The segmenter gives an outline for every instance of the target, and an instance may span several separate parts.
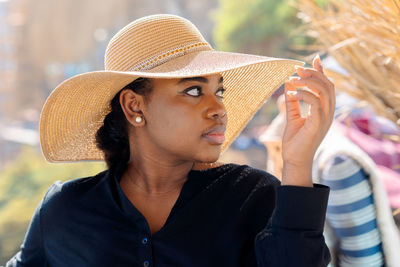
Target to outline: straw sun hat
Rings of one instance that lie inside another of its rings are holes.
[[[226,139],[221,148],[221,153],[231,144],[255,113],[267,99],[295,70],[295,65],[304,65],[299,61],[227,52],[215,51],[191,22],[183,18],[172,15],[154,15],[141,18],[132,22],[119,31],[110,41],[105,53],[105,70],[85,73],[73,77],[65,81],[55,88],[46,101],[42,110],[40,120],[40,141],[42,150],[46,159],[51,162],[58,162],[88,160],[103,160],[103,152],[96,147],[95,138],[95,133],[102,124],[105,116],[110,110],[110,101],[123,87],[140,77],[153,78],[178,78],[200,76],[219,73],[223,76],[225,91],[223,102],[227,110],[228,122],[225,135]]]

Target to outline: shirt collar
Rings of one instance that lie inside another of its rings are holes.
[[[238,165],[231,163],[216,167],[202,170],[190,170],[188,174],[188,178],[185,182],[183,186],[179,197],[176,204],[183,204],[191,199],[224,174],[226,170]],[[116,201],[122,212],[128,215],[139,215],[137,210],[132,204],[123,191],[120,185],[120,181],[124,170],[114,170],[110,169],[108,172],[110,183],[112,190],[113,199]]]

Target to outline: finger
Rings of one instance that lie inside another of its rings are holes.
[[[321,129],[320,123],[325,121],[325,118],[322,105],[320,99],[314,94],[310,92],[302,90],[297,90],[297,94],[293,97],[299,101],[301,100],[305,102],[310,105],[310,110],[306,118],[314,129],[319,128],[317,129]]]
[[[329,95],[329,90],[326,85],[319,80],[307,77],[306,78],[298,77],[290,77],[289,82],[290,83],[296,87],[308,87],[313,92],[317,95],[321,95],[326,94],[324,95]]]
[[[290,79],[290,83],[294,85],[296,87],[304,87],[304,86],[310,89],[318,96],[319,96],[322,106],[324,109],[326,115],[331,112],[334,108],[333,103],[333,98],[329,96],[331,95],[328,88],[318,80],[310,78],[300,78],[294,77]]]
[[[315,78],[319,80],[325,84],[329,87],[334,87],[334,84],[329,80],[327,76],[320,72],[315,69],[310,68],[306,68],[300,67],[301,68],[297,68],[297,73],[300,77],[305,78],[309,77],[310,78]]]
[[[288,82],[286,82],[284,87],[285,97],[286,115],[287,121],[289,121],[297,119],[301,117],[300,108],[299,103],[295,96],[297,94],[297,90],[296,89],[293,85]]]
[[[318,70],[320,73],[324,73],[321,59],[320,58],[319,54],[317,54],[314,59],[313,61],[313,65],[312,63],[314,69]]]

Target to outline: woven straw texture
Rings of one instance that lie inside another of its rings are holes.
[[[221,154],[232,143],[260,107],[268,98],[295,70],[295,65],[304,65],[300,61],[234,53],[221,52],[213,50],[193,24],[187,20],[177,16],[167,15],[153,15],[135,21],[120,30],[111,40],[107,48],[105,58],[105,70],[81,74],[64,81],[50,94],[42,110],[40,122],[40,138],[42,150],[46,159],[51,162],[64,162],[86,160],[103,160],[103,153],[95,145],[95,133],[102,124],[105,116],[110,110],[110,101],[118,91],[138,77],[159,78],[175,78],[199,76],[220,73],[223,77],[226,90],[223,101],[227,111],[228,121],[224,144],[221,149]]]
[[[329,52],[346,72],[325,69],[328,76],[334,79],[336,88],[360,100],[360,105],[369,105],[380,115],[385,117],[400,126],[400,91],[399,87],[400,81],[400,0],[350,0],[346,1],[326,0],[326,9],[318,5],[315,0],[301,0],[296,4],[301,11],[299,15],[305,23],[305,33],[318,41],[310,49]],[[392,136],[392,140],[400,143],[400,137]]]

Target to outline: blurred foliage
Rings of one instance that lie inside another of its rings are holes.
[[[76,178],[90,176],[95,174],[105,169],[105,164],[101,162],[79,163],[59,163],[55,164],[46,162],[40,152],[30,147],[24,147],[20,155],[17,160],[7,165],[0,172],[0,265],[4,263],[18,251],[23,239],[31,218],[35,209],[52,183],[58,180],[64,181]]]
[[[268,55],[276,57],[285,57],[293,55],[293,47],[310,44],[313,40],[303,34],[296,34],[296,31],[302,22],[297,17],[296,1],[292,0],[220,0],[220,5],[213,15],[215,22],[214,37],[216,48],[220,50]],[[326,0],[318,0],[317,3],[323,6]]]

